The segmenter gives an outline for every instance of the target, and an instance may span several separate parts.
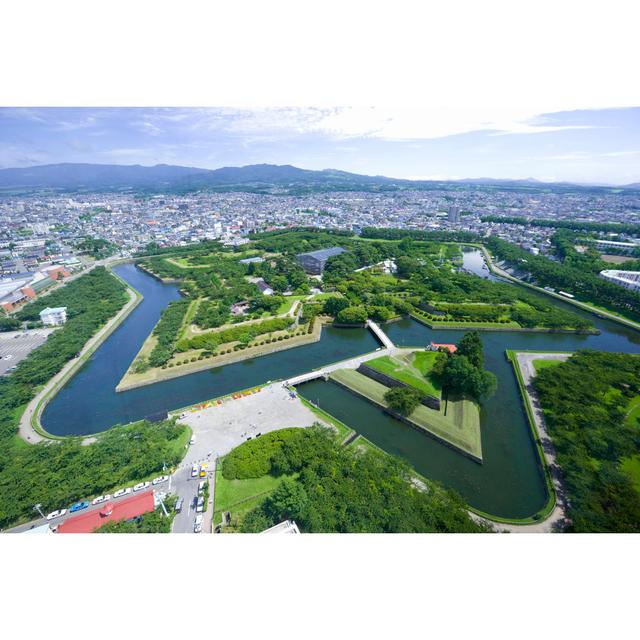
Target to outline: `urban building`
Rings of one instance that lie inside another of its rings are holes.
[[[606,280],[607,280],[632,291],[640,291],[640,272],[617,270],[602,270],[599,275]]]
[[[448,213],[447,218],[449,222],[459,223],[460,219],[460,212],[459,207],[455,206],[450,206],[448,209]]]
[[[59,307],[53,308],[47,307],[40,312],[40,316],[41,320],[45,326],[59,326],[64,324],[68,318],[66,313],[67,307]]]
[[[338,247],[332,247],[330,248],[324,249],[300,254],[296,256],[297,259],[304,269],[306,273],[313,275],[320,275],[323,271],[327,261],[330,258],[345,252],[345,249]]]

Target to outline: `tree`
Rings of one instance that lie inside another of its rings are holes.
[[[391,389],[385,393],[384,398],[391,408],[404,416],[410,415],[421,402],[423,395],[418,389],[411,387],[397,387]]]
[[[483,345],[478,331],[472,331],[465,334],[457,346],[458,348],[458,354],[466,356],[474,367],[481,369],[484,367]]]
[[[266,506],[266,511],[269,515],[278,520],[293,519],[301,519],[304,515],[308,500],[306,492],[303,486],[291,478],[285,478],[268,500]]]
[[[336,322],[344,324],[364,324],[367,320],[367,312],[364,306],[350,306],[341,310],[336,317]]]
[[[349,306],[349,303],[347,299],[342,297],[330,297],[325,300],[324,305],[324,312],[332,316],[337,316],[338,313]]]

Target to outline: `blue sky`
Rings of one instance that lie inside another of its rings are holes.
[[[63,162],[81,162],[152,165],[162,163],[208,168],[259,163],[289,164],[310,169],[333,168],[367,174],[378,174],[401,178],[450,179],[481,177],[506,178],[535,178],[539,180],[623,184],[640,181],[640,108],[566,111],[551,113],[533,109],[421,109],[356,107],[318,108],[296,107],[255,109],[217,108],[0,108],[0,168]]]

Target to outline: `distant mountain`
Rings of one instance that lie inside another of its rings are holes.
[[[63,163],[22,168],[0,169],[0,189],[26,191],[47,189],[65,191],[107,191],[130,190],[153,191],[191,191],[199,189],[297,193],[313,191],[344,190],[378,190],[383,191],[407,189],[439,189],[467,185],[476,185],[480,188],[495,189],[528,189],[555,188],[562,190],[581,188],[590,188],[562,183],[552,185],[532,179],[516,180],[503,180],[488,178],[471,179],[456,181],[416,181],[378,176],[368,176],[332,169],[319,171],[302,169],[289,165],[258,164],[239,167],[224,167],[213,170],[162,164],[153,166],[85,164]],[[639,184],[627,186],[636,189],[640,188]]]

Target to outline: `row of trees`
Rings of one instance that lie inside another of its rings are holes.
[[[285,330],[293,323],[291,318],[286,317],[284,318],[274,318],[260,322],[246,325],[240,325],[232,327],[215,332],[210,332],[197,335],[191,338],[186,338],[179,340],[176,346],[177,351],[183,352],[195,349],[205,349],[209,351],[215,351],[219,345],[226,344],[238,341],[242,344],[248,344],[257,336],[269,333]]]
[[[148,357],[148,366],[153,368],[162,366],[168,362],[176,351],[176,345],[185,315],[191,303],[187,300],[177,300],[169,303],[162,315],[159,321],[154,328],[152,334],[156,337],[157,341],[154,347]],[[137,371],[139,372],[140,366]]]
[[[603,306],[609,309],[620,312],[640,321],[640,294],[605,280],[594,273],[549,259],[542,256],[535,256],[517,246],[495,237],[490,237],[486,243],[494,256],[528,273],[539,286],[548,286],[573,294],[577,299]]]
[[[246,532],[259,532],[285,519],[294,519],[303,532],[477,532],[486,530],[471,519],[461,496],[427,480],[427,491],[419,491],[411,482],[411,469],[398,459],[379,453],[366,453],[338,446],[332,433],[322,426],[308,429],[291,429],[263,435],[260,439],[243,444],[224,459],[222,470],[224,478],[259,477],[266,474],[275,476],[296,475],[284,479],[276,490],[244,518],[241,529]]]
[[[532,226],[574,230],[575,231],[608,232],[612,232],[630,234],[640,234],[640,225],[631,223],[614,223],[598,222],[575,220],[558,220],[534,218],[528,218],[516,216],[503,216],[489,215],[481,217],[481,222],[491,222],[498,223],[517,224],[525,226]]]
[[[634,355],[581,351],[562,364],[541,370],[533,381],[544,411],[547,428],[556,448],[558,465],[562,468],[568,497],[568,514],[571,521],[571,530],[578,532],[640,532],[640,494],[633,484],[632,478],[625,470],[625,462],[640,457],[640,422],[628,416],[630,402],[640,394],[640,358]]]

